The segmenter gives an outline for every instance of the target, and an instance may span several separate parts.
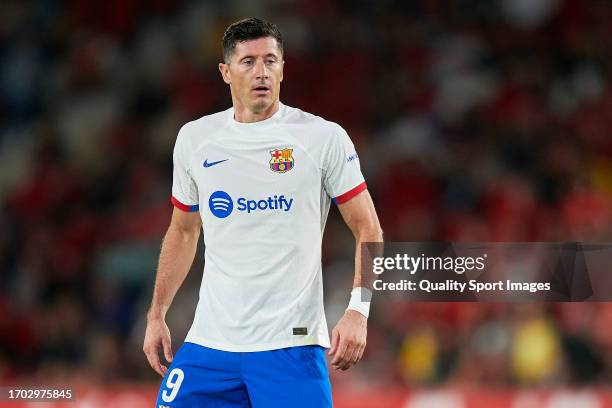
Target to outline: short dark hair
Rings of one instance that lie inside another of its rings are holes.
[[[222,44],[223,60],[227,63],[236,46],[237,43],[266,37],[271,37],[275,39],[281,54],[284,52],[283,41],[281,33],[276,25],[258,18],[248,18],[233,23],[227,28],[223,36]]]

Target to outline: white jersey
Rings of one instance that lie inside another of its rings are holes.
[[[331,201],[345,202],[366,188],[355,149],[347,134],[339,125],[280,103],[279,109],[271,118],[253,123],[235,122],[233,108],[186,123],[179,132],[174,151],[172,203],[183,211],[198,211],[202,220],[205,249],[205,266],[195,318],[185,341],[224,351],[258,351],[313,344],[330,347],[327,324],[324,314],[321,257],[322,236]]]

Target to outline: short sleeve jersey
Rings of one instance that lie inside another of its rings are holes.
[[[281,103],[277,112],[268,119],[253,123],[235,122],[233,108],[189,122],[180,129],[175,146],[172,193],[172,204],[184,211],[200,211],[205,248],[205,263],[199,299],[194,319],[186,341],[225,351],[258,351],[313,344],[329,347],[329,338],[323,303],[321,248],[323,231],[331,202],[344,203],[364,190],[366,186],[354,146],[347,134],[339,125]]]

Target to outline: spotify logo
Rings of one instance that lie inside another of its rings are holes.
[[[222,191],[217,191],[212,193],[209,199],[209,208],[213,215],[219,218],[225,218],[231,214],[233,210],[233,200],[226,192]]]

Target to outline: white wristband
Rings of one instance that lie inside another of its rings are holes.
[[[370,305],[372,297],[372,292],[368,289],[364,287],[357,287],[352,289],[351,294],[350,300],[348,306],[346,310],[355,310],[363,315],[368,319],[369,313]]]

